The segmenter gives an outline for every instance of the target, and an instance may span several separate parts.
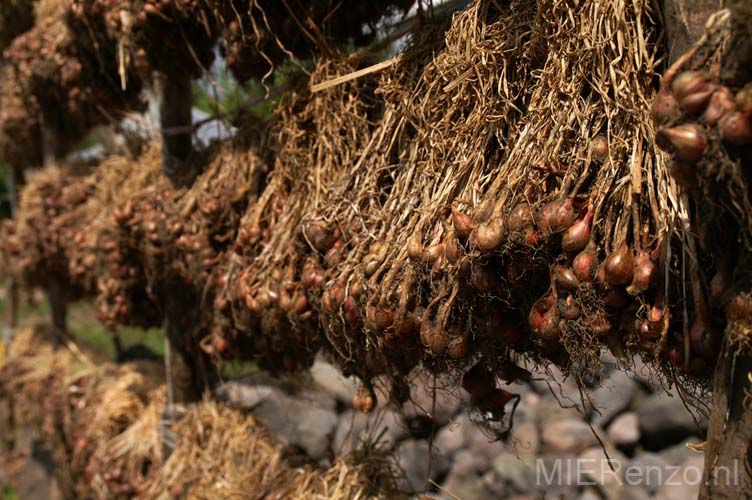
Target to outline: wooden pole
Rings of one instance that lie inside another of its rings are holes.
[[[17,326],[18,320],[18,287],[14,278],[10,274],[5,281],[5,311],[2,334],[2,341],[4,345],[4,355],[7,356],[9,352],[14,330]],[[18,189],[24,182],[23,171],[11,165],[7,177],[7,184],[11,217],[16,214],[18,201]],[[5,450],[10,451],[15,450],[15,414],[13,393],[9,393],[6,398],[7,404],[7,417],[5,439]]]
[[[164,79],[162,83],[162,98],[160,108],[161,130],[187,130],[186,132],[178,133],[162,134],[163,146],[163,172],[173,178],[179,171],[185,159],[190,155],[192,147],[192,136],[190,127],[192,123],[192,81],[189,75],[177,76],[173,75]]]

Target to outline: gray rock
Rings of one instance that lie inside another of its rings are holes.
[[[490,464],[494,457],[504,452],[504,444],[485,433],[477,424],[471,422],[465,426],[467,448],[479,456],[483,458]]]
[[[687,410],[680,398],[675,394],[671,395],[661,392],[657,392],[641,401],[636,407],[640,425],[641,441],[647,449],[655,450],[674,443],[698,432],[698,427],[692,416]],[[701,427],[706,427],[705,423],[701,423]]]
[[[655,497],[656,500],[683,500],[697,498],[702,480],[702,476],[704,465],[704,458],[700,455],[692,458],[682,464],[678,472],[671,478],[668,477],[664,478],[664,483],[657,489]]]
[[[459,498],[463,500],[486,500],[490,497],[485,482],[482,477],[471,477],[461,481],[451,477],[449,477],[442,487],[454,498]]]
[[[528,493],[536,489],[536,482],[535,462],[533,458],[525,459],[519,458],[509,453],[502,453],[493,460],[492,479],[495,485],[503,484],[503,491],[507,492],[507,495],[514,493]]]
[[[216,393],[217,397],[226,401],[233,406],[247,410],[251,410],[257,406],[263,401],[273,395],[280,394],[279,388],[263,385],[251,385],[235,381],[229,381],[217,388]]]
[[[274,389],[264,398],[254,406],[252,412],[255,418],[264,426],[271,431],[282,444],[295,444],[303,448],[310,457],[316,459],[322,458],[328,449],[330,438],[338,421],[337,416],[333,410],[328,408],[323,408],[303,399],[291,397],[278,390]]]
[[[634,394],[637,388],[637,384],[625,372],[616,370],[609,377],[605,379],[603,385],[594,390],[591,394],[594,408],[593,411],[593,423],[604,428],[619,414],[628,408]]]
[[[435,480],[440,476],[446,473],[450,463],[446,457],[438,453],[434,452],[432,457],[429,458],[429,450],[428,443],[424,441],[409,440],[400,444],[396,453],[396,457],[399,465],[405,473],[406,484],[402,484],[407,490],[417,492],[425,490],[427,482],[429,478]]]
[[[640,438],[640,433],[638,415],[634,412],[628,412],[622,414],[615,418],[608,428],[607,435],[611,443],[617,446],[631,446],[636,444]]]
[[[579,457],[579,462],[581,465],[581,473],[590,481],[595,482],[600,491],[610,500],[618,500],[621,494],[624,484],[624,471],[627,460],[618,450],[612,448],[608,449],[608,457],[601,446],[596,446],[584,451]]]
[[[601,500],[602,497],[597,488],[590,486],[586,486],[578,497],[577,496],[578,500]]]
[[[628,485],[638,487],[642,489],[648,494],[652,495],[660,485],[661,479],[668,474],[668,469],[671,464],[657,454],[649,452],[642,452],[632,459],[626,468],[625,481]]]
[[[403,413],[406,418],[412,418],[420,416],[426,416],[435,420],[437,424],[441,426],[447,424],[458,411],[461,405],[462,401],[458,394],[450,392],[446,387],[452,387],[446,382],[437,380],[435,384],[436,389],[434,391],[434,382],[428,376],[417,376],[413,381],[413,386],[410,399],[403,407]]]
[[[642,488],[638,486],[625,486],[621,491],[619,498],[619,500],[648,500],[652,497]]]
[[[578,453],[591,446],[596,445],[597,441],[590,428],[582,419],[569,418],[559,420],[546,422],[542,428],[541,439],[544,451],[556,453]]]
[[[449,477],[453,477],[461,482],[471,477],[475,476],[479,477],[488,470],[489,464],[485,457],[480,456],[471,450],[460,450],[455,456],[449,472]]]
[[[310,368],[310,373],[314,383],[329,395],[347,405],[351,405],[352,399],[358,389],[358,384],[354,377],[344,377],[339,370],[327,362],[318,358]]]
[[[689,459],[698,455],[698,454],[687,447],[687,443],[699,443],[702,441],[695,436],[693,436],[665,449],[661,450],[658,454],[664,461],[671,465],[680,465]]]
[[[569,406],[573,404],[579,405],[581,401],[580,392],[578,387],[572,377],[565,377],[561,370],[554,365],[549,365],[545,368],[546,373],[540,377],[536,377],[532,383],[535,390],[540,394],[545,396],[550,395],[552,390],[556,396],[565,406]]]
[[[466,445],[466,441],[464,429],[460,423],[449,423],[449,424],[441,428],[434,439],[434,446],[443,453],[448,456],[452,456]]]
[[[573,455],[554,455],[548,454],[535,458],[536,485],[539,491],[548,492],[558,489],[564,489],[577,488],[580,484],[577,467],[577,457]],[[570,498],[576,497],[576,495],[565,497]],[[550,498],[558,498],[554,496]]]
[[[519,424],[515,422],[512,432],[512,444],[514,453],[525,457],[534,456],[538,451],[540,447],[540,435],[538,427],[534,422],[523,422]]]
[[[530,391],[523,394],[517,407],[514,416],[515,424],[522,422],[534,422],[538,420],[540,416],[538,410],[542,397],[535,393]],[[553,398],[549,395],[548,397]]]
[[[341,454],[355,449],[359,444],[364,442],[373,443],[378,439],[380,444],[390,448],[407,435],[407,430],[401,416],[393,410],[387,409],[380,409],[370,414],[365,414],[356,410],[350,409],[341,414],[332,442],[332,447],[336,454]]]

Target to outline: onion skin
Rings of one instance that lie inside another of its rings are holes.
[[[514,206],[507,219],[507,228],[510,232],[521,230],[533,224],[533,219],[532,208],[530,204],[525,202],[521,202]]]
[[[432,354],[436,356],[441,356],[445,354],[449,347],[450,339],[446,332],[432,325],[430,321],[423,321],[421,324],[420,336],[422,344],[429,349]]]
[[[609,153],[609,144],[607,138],[602,135],[598,135],[591,141],[591,145],[590,149],[592,153],[594,159],[600,161],[604,160],[608,157]]]
[[[576,212],[573,205],[573,201],[571,198],[567,198],[558,205],[553,217],[553,222],[551,226],[551,230],[556,233],[565,231],[571,227],[576,218]]]
[[[656,267],[648,253],[640,249],[636,254],[634,262],[634,275],[631,285],[627,288],[628,293],[635,295],[648,290],[655,280],[656,271]]]
[[[336,236],[323,225],[315,222],[305,223],[303,227],[303,232],[309,242],[314,249],[323,254],[325,254],[332,246],[336,240]]]
[[[673,121],[679,118],[681,113],[678,103],[672,92],[667,86],[663,86],[658,93],[651,107],[651,114],[655,123],[659,125],[664,125]]]
[[[407,249],[407,253],[409,258],[416,261],[421,260],[423,253],[423,246],[419,235],[415,234],[408,239]]]
[[[583,218],[577,220],[567,229],[562,238],[562,250],[569,252],[580,252],[585,248],[590,240],[593,215],[592,207],[589,205],[587,210]]]
[[[733,94],[728,87],[720,86],[715,90],[703,115],[703,119],[710,125],[714,125],[726,114],[735,110],[736,106]]]
[[[544,205],[539,212],[537,220],[538,228],[545,233],[549,233],[553,231],[553,227],[555,223],[555,215],[562,201],[557,199],[550,202]]]
[[[471,246],[484,253],[489,253],[498,249],[502,242],[504,234],[502,223],[498,218],[485,223],[481,224],[472,231],[470,239]]]
[[[678,75],[671,84],[671,88],[678,104],[681,109],[690,114],[698,114],[703,112],[707,106],[713,92],[713,87],[709,84],[707,75],[700,71],[687,71]]]
[[[601,312],[597,312],[587,318],[586,319],[586,324],[597,336],[601,337],[607,334],[612,330],[613,326],[608,318],[605,313]]]
[[[542,239],[541,234],[537,231],[530,225],[525,231],[524,237],[524,241],[527,246],[533,247],[537,247],[541,243]]]
[[[488,291],[496,289],[498,285],[498,281],[491,267],[479,264],[474,264],[471,269],[471,284],[477,289],[481,291]]]
[[[471,233],[474,226],[471,217],[461,212],[454,206],[450,209],[452,210],[453,222],[456,234],[462,238],[467,238]]]
[[[558,310],[555,306],[553,293],[550,290],[546,295],[537,301],[533,306],[529,315],[529,324],[532,331],[539,336],[548,340],[557,340],[560,335]]]
[[[610,285],[623,285],[632,281],[634,274],[634,257],[631,249],[626,242],[622,242],[606,259],[603,266],[606,280]]]
[[[353,407],[365,414],[371,413],[376,406],[376,397],[374,393],[363,386],[362,386],[353,397],[352,400]]]
[[[437,243],[426,248],[423,252],[421,260],[425,263],[432,262],[436,261],[439,257],[443,256],[445,251],[445,247],[443,243]]]
[[[463,247],[459,243],[456,238],[450,235],[446,240],[445,247],[445,254],[447,261],[451,264],[456,264],[464,254]]]
[[[469,351],[469,336],[466,332],[458,335],[452,336],[449,341],[446,351],[448,357],[453,360],[459,360],[465,358]]]
[[[726,114],[719,120],[718,125],[722,139],[726,143],[735,146],[746,146],[752,144],[752,124],[749,122],[752,117],[752,113],[748,112],[734,111]]]
[[[673,159],[669,166],[669,173],[678,185],[690,190],[695,189],[699,186],[696,170],[693,163],[683,160]]]
[[[703,157],[707,142],[705,131],[699,125],[692,123],[688,123],[669,128],[664,128],[659,131],[656,136],[656,143],[663,150],[675,155],[679,159],[690,161],[697,161]]]
[[[587,247],[574,258],[572,265],[573,272],[580,282],[591,282],[596,271],[599,265],[598,259],[594,251],[591,247]]]
[[[607,291],[603,297],[603,301],[606,306],[615,309],[620,309],[626,307],[629,303],[629,299],[628,295],[623,288],[615,287],[608,291]]]
[[[554,266],[554,273],[557,283],[567,290],[574,290],[578,289],[580,284],[579,281],[571,269],[560,265]]]
[[[735,321],[744,322],[748,324],[752,324],[752,297],[748,294],[744,294],[738,293],[727,304],[724,311],[728,321]]]
[[[560,299],[558,304],[559,312],[564,319],[569,320],[574,320],[578,319],[581,315],[581,311],[580,307],[576,304],[572,295],[568,295],[566,299]]]

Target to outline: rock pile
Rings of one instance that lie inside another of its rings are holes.
[[[592,389],[593,410],[583,413],[580,392],[576,384],[553,369],[553,393],[545,382],[535,380],[528,384],[515,383],[513,390],[522,395],[510,436],[498,442],[478,422],[478,414],[467,394],[443,390],[441,381],[424,378],[413,379],[411,399],[400,411],[386,404],[369,416],[350,408],[350,401],[357,389],[356,381],[342,377],[332,366],[320,359],[313,366],[309,385],[291,385],[258,375],[224,383],[219,390],[220,397],[248,410],[294,453],[322,466],[362,442],[378,442],[392,450],[403,471],[402,486],[416,493],[427,492],[432,498],[469,500],[495,498],[534,499],[546,493],[546,498],[587,499],[664,499],[693,498],[697,493],[703,468],[703,455],[688,448],[686,443],[698,443],[707,423],[693,417],[675,391],[665,392],[653,382],[645,366],[638,364],[630,374],[617,370],[613,360],[605,360],[609,376],[604,384]],[[432,386],[438,387],[434,403]]]

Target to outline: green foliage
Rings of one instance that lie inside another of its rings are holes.
[[[0,494],[2,495],[1,499],[4,500],[19,500],[19,497],[14,488],[10,487],[11,486],[6,486],[0,490]]]
[[[68,305],[68,311],[69,329],[76,340],[99,355],[114,360],[116,356],[116,352],[110,332],[96,319],[93,304],[83,301]],[[121,342],[124,349],[140,343],[144,345],[159,355],[164,355],[164,335],[162,330],[158,329],[144,330],[121,326],[118,330]],[[19,325],[28,327],[50,322],[50,312],[46,299],[34,304],[22,303],[19,309]],[[4,313],[4,302],[0,299],[0,318]]]
[[[232,119],[232,114],[238,110],[245,108],[261,116],[267,116],[271,115],[276,100],[271,98],[267,100],[260,99],[265,95],[265,88],[256,80],[252,80],[244,84],[239,84],[226,70],[216,74],[204,77],[193,84],[194,107],[210,115],[227,114],[227,118]],[[258,100],[254,105],[249,106],[247,104]]]

